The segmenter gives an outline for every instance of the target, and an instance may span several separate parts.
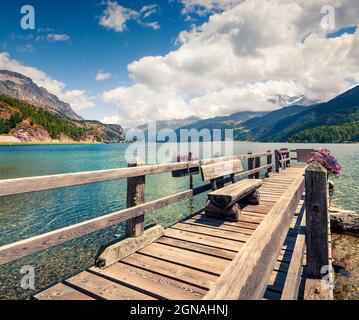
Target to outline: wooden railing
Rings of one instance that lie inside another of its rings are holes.
[[[290,224],[300,199],[304,190],[304,177],[299,175],[295,182],[291,184],[278,201],[269,212],[229,265],[204,298],[210,300],[236,300],[243,299],[258,300],[263,298],[266,289],[271,275],[283,244],[288,232]]]
[[[199,194],[211,190],[211,184],[206,184],[149,202],[145,202],[144,196],[145,184],[145,176],[185,169],[197,168],[202,165],[222,161],[238,159],[248,159],[248,170],[235,175],[235,179],[246,177],[259,177],[260,172],[265,171],[267,174],[271,172],[274,165],[272,161],[273,151],[268,151],[263,153],[251,153],[229,157],[222,157],[197,161],[139,166],[130,164],[128,168],[124,168],[43,176],[4,180],[0,180],[0,197],[81,185],[121,179],[127,179],[127,208],[119,211],[59,229],[0,247],[0,265],[7,263],[86,235],[120,223],[126,221],[127,237],[137,237],[144,233],[144,214],[191,198]],[[222,179],[223,183],[230,182],[232,177]],[[261,165],[261,157],[266,158],[266,164]]]

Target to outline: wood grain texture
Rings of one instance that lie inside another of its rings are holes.
[[[210,235],[206,235],[194,233],[182,230],[173,229],[168,227],[165,231],[165,236],[181,240],[188,241],[195,243],[203,244],[217,248],[235,251],[238,251],[242,246],[243,248],[243,243],[241,242],[231,240],[217,237]]]
[[[233,251],[221,248],[218,248],[214,247],[207,243],[208,244],[202,244],[174,238],[163,236],[156,242],[174,247],[185,249],[196,252],[201,253],[205,253],[205,254],[229,260],[233,259],[237,251]]]
[[[321,270],[323,266],[329,266],[329,250],[328,243],[329,239],[328,226],[329,221],[328,198],[327,173],[326,169],[318,163],[313,163],[307,166],[305,177],[306,197],[306,235],[307,257],[307,266],[306,271],[308,276],[315,278],[322,278]]]
[[[103,250],[99,256],[96,260],[96,266],[103,268],[107,267],[117,262],[131,254],[146,246],[151,244],[159,238],[165,233],[164,229],[161,225],[157,225],[144,231],[144,232],[141,236],[135,237],[127,238],[109,246]]]
[[[126,264],[122,263],[117,263],[105,269],[90,268],[91,272],[101,275],[131,287],[137,288],[145,293],[149,293],[158,298],[176,300],[200,300],[206,292],[206,290],[200,288],[168,277]]]
[[[227,260],[216,257],[206,255],[202,253],[192,252],[188,250],[179,248],[175,248],[164,245],[157,243],[153,244],[140,250],[139,249],[139,253],[154,257],[160,259],[196,269],[200,271],[208,272],[212,274],[219,275],[225,269],[229,262]]]
[[[127,178],[127,196],[126,207],[128,208],[137,206],[145,202],[145,176],[138,176]],[[142,235],[144,231],[144,215],[141,215],[130,219],[126,221],[126,237],[138,237]],[[128,164],[128,167],[135,167],[143,165],[143,164],[139,159],[135,159],[133,162]]]
[[[148,271],[151,271],[180,280],[200,287],[204,289],[209,289],[212,284],[217,280],[217,276],[204,272],[196,270],[192,268],[182,266],[175,263],[169,262],[152,257],[141,254],[135,253],[130,256],[126,257],[122,262],[137,267],[142,268]]]
[[[128,178],[132,177],[162,173],[167,172],[171,172],[175,170],[199,167],[203,165],[210,164],[217,162],[234,160],[247,159],[248,155],[244,154],[230,157],[223,157],[186,162],[149,165],[138,167],[133,167],[83,172],[61,174],[42,176],[23,178],[0,180],[0,197],[5,196],[60,188],[108,181]],[[268,152],[251,155],[254,157],[268,156]]]
[[[109,280],[105,278],[86,271],[84,271],[66,280],[65,283],[79,290],[81,290],[90,294],[96,296],[97,299],[114,300],[157,300],[153,297],[118,283]]]
[[[35,295],[34,298],[38,300],[95,300],[94,298],[74,289],[61,283],[59,283],[46,290],[43,291]]]
[[[241,161],[242,160],[234,160],[232,161],[228,161],[218,162],[213,164],[205,165],[201,166],[201,172],[203,181],[206,181],[222,177],[226,175],[229,175],[237,173],[243,171],[243,167]]]
[[[262,299],[266,289],[267,285],[288,230],[289,225],[291,221],[304,189],[304,178],[300,176],[288,189],[265,217],[265,218],[245,244],[229,266],[222,274],[214,286],[206,295],[205,299]]]
[[[298,295],[301,279],[303,268],[303,261],[305,249],[305,230],[306,222],[305,211],[301,217],[301,222],[296,241],[288,270],[285,284],[282,293],[281,300],[298,300]],[[300,206],[304,209],[303,205]]]
[[[212,192],[208,193],[208,199],[218,207],[222,208],[226,208],[230,206],[252,193],[262,185],[262,180],[258,179],[246,179],[248,180],[243,180],[227,186]]]
[[[201,234],[214,236],[222,238],[227,239],[244,242],[249,238],[249,234],[244,234],[237,232],[229,231],[216,228],[210,228],[206,226],[200,225],[181,223],[177,223],[170,228],[172,229],[176,229]]]

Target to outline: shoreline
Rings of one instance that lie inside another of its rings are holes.
[[[0,147],[3,146],[15,146],[34,145],[94,145],[119,144],[126,143],[126,141],[122,141],[124,142],[105,143],[97,142],[2,142],[0,143]]]

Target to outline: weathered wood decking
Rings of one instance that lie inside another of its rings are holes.
[[[53,299],[74,299],[78,300],[99,299],[121,300],[136,299],[170,299],[176,300],[183,299],[198,300],[203,299],[231,263],[241,249],[253,235],[271,210],[284,196],[289,188],[295,185],[298,180],[304,173],[304,168],[289,167],[285,170],[271,174],[270,178],[266,178],[259,190],[262,201],[260,205],[248,205],[244,207],[239,222],[224,221],[207,217],[199,213],[175,224],[165,230],[165,235],[146,247],[141,249],[118,262],[104,269],[92,267],[49,288],[37,294],[35,298],[40,300]],[[286,237],[264,294],[264,299],[295,299],[298,291],[301,299],[303,294],[298,283],[298,274],[302,261],[301,257],[305,247],[304,237],[301,228],[305,225],[303,200],[300,200],[290,226],[286,233]]]

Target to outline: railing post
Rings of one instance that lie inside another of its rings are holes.
[[[328,204],[328,191],[327,170],[320,164],[316,162],[308,165],[305,174],[305,187],[306,209],[306,235],[307,257],[307,275],[312,278],[320,278],[324,275],[321,272],[324,266],[329,266],[329,236],[328,225],[329,221]]]
[[[127,208],[139,205],[144,203],[145,193],[145,176],[139,176],[127,178]],[[126,225],[126,233],[127,237],[137,237],[143,234],[144,230],[144,215],[140,215],[140,216],[127,220]],[[138,159],[134,159],[131,163],[128,163],[128,167],[132,167],[144,165],[142,161]]]
[[[267,150],[268,155],[267,156],[267,163],[268,165],[272,164],[272,157],[271,150]],[[272,174],[272,167],[268,168],[267,171],[266,176],[269,177],[270,175],[271,172]]]
[[[278,150],[275,150],[275,168],[276,172],[279,172],[280,170],[280,164],[281,166],[280,159],[280,154]]]
[[[259,168],[261,165],[261,159],[260,157],[256,157],[255,160],[255,168]],[[254,175],[255,179],[259,179],[260,173],[261,172],[256,172]]]
[[[254,167],[254,158],[248,158],[248,171],[253,169]],[[254,175],[252,174],[250,175],[248,175],[249,180],[250,179],[253,179],[254,177]],[[248,155],[252,155],[253,154],[250,150],[250,152],[248,152]]]
[[[286,154],[286,158],[288,159],[286,162],[286,167],[290,167],[291,165],[290,155],[290,151],[289,150]]]

